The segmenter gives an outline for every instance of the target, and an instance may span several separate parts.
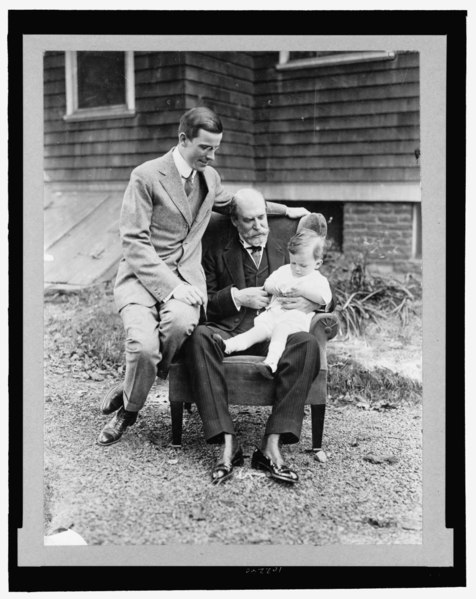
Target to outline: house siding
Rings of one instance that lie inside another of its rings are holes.
[[[256,167],[258,181],[323,183],[419,181],[420,173],[414,151],[419,148],[419,69],[417,53],[401,53],[393,60],[282,71],[276,70],[277,53],[268,53],[256,57],[255,113]]]
[[[177,122],[184,110],[185,102],[184,66],[182,52],[134,52],[136,113],[134,117],[95,120],[65,121],[66,104],[64,53],[46,52],[45,57],[44,105],[45,109],[44,152],[44,166],[46,177],[49,181],[77,184],[97,183],[114,184],[127,182],[133,168],[139,164],[165,152],[177,142]]]
[[[254,63],[252,54],[243,52],[187,52],[185,57],[186,71],[186,94],[187,108],[199,105],[207,105],[219,114],[225,130],[220,150],[216,155],[216,166],[224,182],[232,181],[244,184],[253,182],[255,178],[254,145]]]
[[[95,120],[66,120],[65,52],[46,52],[44,59],[44,167],[46,180],[59,190],[104,189],[122,193],[133,169],[139,164],[164,153],[177,143],[177,123],[185,110],[197,105],[207,105],[220,114],[224,127],[224,136],[215,162],[224,183],[231,189],[251,185],[263,191],[267,199],[321,211],[330,218],[329,233],[338,247],[346,253],[357,251],[365,238],[371,242],[379,239],[386,252],[385,261],[398,268],[413,256],[413,203],[420,200],[420,169],[417,156],[420,145],[419,116],[419,57],[417,52],[398,52],[394,60],[302,68],[294,70],[277,70],[278,52],[134,52],[136,113],[133,117]]]
[[[215,109],[223,121],[225,132],[224,140],[217,157],[216,165],[224,181],[249,182],[254,181],[253,88],[253,57],[250,53],[134,52],[136,113],[135,117],[77,121],[65,121],[66,105],[64,52],[46,52],[45,57],[44,106],[45,110],[44,163],[47,180],[72,183],[108,183],[127,182],[132,169],[139,164],[167,152],[177,141],[177,127],[180,117],[186,109],[202,104]]]
[[[398,53],[395,60],[302,68],[294,70],[276,70],[277,53],[258,53],[255,58],[255,148],[256,186],[262,185],[277,199],[291,184],[295,188],[288,193],[297,199],[296,184],[303,186],[308,208],[313,194],[323,203],[337,202],[343,206],[342,217],[329,226],[329,233],[334,242],[341,233],[341,244],[336,244],[345,254],[361,251],[364,240],[382,249],[371,256],[372,262],[390,264],[397,270],[412,258],[413,240],[412,200],[419,192],[420,170],[417,156],[420,145],[419,53]],[[400,201],[384,201],[394,199],[394,184],[402,184]],[[349,199],[349,190],[352,185],[359,186],[359,195]],[[405,198],[405,184],[413,185],[412,197]],[[415,262],[413,270],[418,270],[419,264]],[[371,200],[376,194],[380,201]],[[367,201],[356,201],[358,197]]]

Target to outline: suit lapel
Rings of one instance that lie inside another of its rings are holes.
[[[238,239],[238,236],[235,234],[224,249],[223,259],[230,276],[232,282],[240,289],[244,288],[246,286],[243,262],[242,247]]]
[[[194,221],[194,225],[200,222],[208,213],[210,209],[213,205],[214,199],[210,191],[213,185],[213,181],[207,171],[206,169],[203,173],[202,181],[206,188],[204,198],[200,206]],[[197,171],[195,177],[199,177],[200,174]]]
[[[192,223],[192,216],[188,200],[183,187],[180,175],[175,165],[171,150],[164,156],[159,169],[163,176],[161,179],[161,183],[172,201],[181,213],[190,227]]]
[[[270,274],[286,263],[286,256],[285,252],[279,242],[273,237],[269,234],[266,248],[268,257],[269,271]]]

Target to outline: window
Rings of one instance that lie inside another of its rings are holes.
[[[326,66],[338,64],[348,64],[356,62],[362,62],[380,60],[391,60],[395,58],[397,52],[387,51],[356,51],[352,52],[332,51],[281,51],[279,54],[279,64],[275,66],[279,70]]]
[[[66,86],[66,120],[76,120],[109,118],[131,116],[135,115],[134,72],[134,63],[133,52],[95,51],[66,51],[65,56]]]

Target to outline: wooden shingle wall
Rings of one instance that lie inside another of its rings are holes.
[[[73,121],[63,120],[66,110],[64,52],[46,52],[45,57],[44,81],[45,129],[44,165],[47,179],[53,182],[88,185],[127,182],[131,171],[134,167],[165,152],[176,143],[178,121],[185,108],[185,92],[183,52],[134,52],[136,113],[134,117]]]
[[[164,153],[177,143],[177,128],[180,117],[187,108],[202,104],[215,109],[222,119],[225,131],[223,143],[217,156],[216,165],[225,181],[251,182],[254,178],[253,129],[253,57],[250,53],[212,52],[134,52],[136,115],[132,117],[94,120],[68,121],[63,120],[66,110],[64,52],[47,52],[45,56],[45,81],[44,90],[45,112],[45,172],[48,180],[59,183],[87,185],[127,182],[132,169],[141,163]]]
[[[419,166],[414,153],[419,147],[419,69],[417,53],[399,53],[395,60],[280,71],[275,69],[279,53],[213,52],[134,52],[135,76],[136,116],[127,118],[75,121],[66,122],[63,118],[66,110],[64,52],[47,52],[45,56],[45,171],[51,181],[90,182],[127,181],[131,170],[137,165],[166,151],[176,143],[178,119],[185,109],[202,103],[216,109],[224,121],[225,133],[216,163],[225,181],[281,183],[344,182],[410,182],[419,180]]]
[[[419,53],[398,53],[394,60],[319,67],[312,67],[281,71],[276,70],[277,52],[257,54],[255,61],[255,144],[257,181],[289,183],[412,182],[419,181],[420,174],[415,152],[419,147]]]
[[[44,170],[54,201],[45,201],[45,225],[63,234],[44,247],[50,261],[45,268],[53,282],[61,282],[71,269],[72,260],[83,260],[76,270],[89,274],[95,272],[108,273],[119,249],[117,226],[122,194],[133,168],[164,153],[176,144],[178,119],[188,108],[203,104],[215,109],[224,123],[224,138],[215,162],[225,185],[231,190],[247,185],[259,188],[269,200],[307,206],[311,211],[322,211],[330,221],[329,235],[343,251],[352,251],[362,243],[362,236],[378,238],[386,217],[392,216],[396,223],[389,243],[399,247],[395,258],[409,258],[413,247],[411,214],[415,203],[420,201],[420,171],[417,157],[420,144],[419,121],[419,55],[414,52],[397,52],[395,60],[276,70],[280,52],[146,52],[134,52],[135,96],[135,115],[127,117],[77,120],[65,120],[66,106],[65,52],[44,53]],[[90,247],[78,247],[84,231]],[[365,221],[371,227],[363,232],[361,224]],[[76,203],[83,207],[77,217]]]
[[[186,98],[187,108],[202,104],[213,108],[221,118],[224,128],[223,140],[216,158],[215,164],[224,182],[233,181],[245,184],[254,180],[255,176],[254,151],[253,74],[254,61],[252,53],[238,52],[187,52],[185,60],[186,68]]]

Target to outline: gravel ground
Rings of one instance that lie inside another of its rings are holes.
[[[386,408],[367,404],[355,405],[329,398],[324,441],[328,459],[326,463],[317,463],[311,450],[310,412],[308,407],[300,444],[284,447],[286,459],[300,474],[300,482],[292,487],[282,485],[250,467],[251,454],[262,433],[269,408],[231,407],[245,453],[245,467],[235,469],[235,478],[217,487],[210,484],[210,471],[215,459],[215,449],[203,441],[201,422],[195,407],[190,415],[185,411],[182,449],[170,447],[171,436],[167,381],[154,386],[135,426],[130,428],[119,443],[109,447],[96,445],[97,434],[109,418],[100,414],[99,400],[111,384],[121,379],[111,371],[86,369],[81,361],[65,365],[59,350],[64,342],[59,324],[45,339],[45,535],[61,527],[74,529],[91,545],[129,545],[183,543],[260,544],[420,544],[422,540],[422,433],[421,405],[407,402],[390,403]],[[380,360],[411,376],[418,376],[418,346],[405,343],[400,348],[397,341],[384,356],[381,346],[361,341],[333,343],[332,351],[364,358],[366,366]],[[68,318],[68,307],[46,303],[45,308],[46,324]],[[413,346],[414,355],[401,352]]]
[[[310,450],[310,414],[306,416],[301,444],[286,448],[287,461],[298,469],[301,480],[297,486],[289,488],[252,469],[247,458],[244,468],[236,468],[234,479],[220,486],[211,486],[209,472],[214,460],[214,449],[203,442],[201,423],[195,408],[184,420],[184,444],[181,450],[170,447],[170,422],[167,397],[167,384],[154,388],[136,426],[128,430],[121,442],[107,448],[95,444],[96,436],[108,417],[99,414],[98,401],[107,386],[92,382],[72,382],[59,375],[49,375],[46,387],[45,458],[47,487],[46,534],[60,527],[73,527],[89,544],[240,543],[328,544],[345,543],[421,543],[421,410],[409,406],[386,411],[364,410],[352,406],[328,407],[326,419],[325,446],[329,460],[324,465],[315,461]],[[250,457],[263,428],[268,409],[233,407],[233,411],[246,456]]]

